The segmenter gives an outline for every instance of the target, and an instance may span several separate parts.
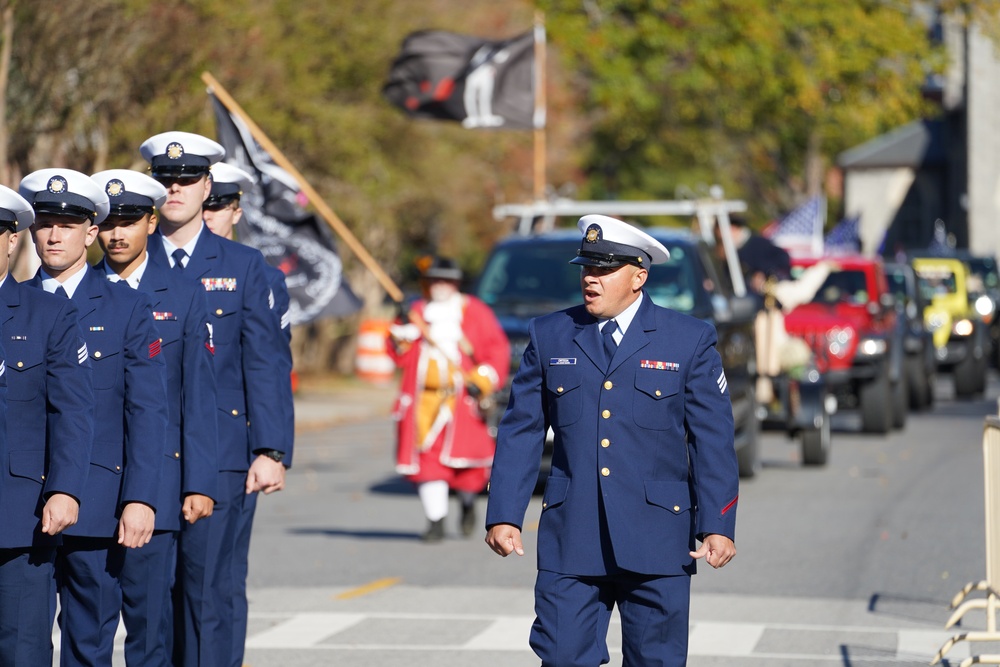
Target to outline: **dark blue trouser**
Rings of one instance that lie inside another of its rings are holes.
[[[173,594],[174,605],[173,660],[178,667],[223,667],[234,664],[234,647],[238,645],[241,657],[246,629],[246,599],[245,588],[249,541],[249,535],[244,544],[239,535],[248,511],[252,522],[252,509],[246,507],[255,503],[257,494],[245,495],[246,472],[226,472],[219,473],[219,495],[212,515],[192,525],[185,523],[179,536],[176,579]],[[239,619],[242,608],[242,627]]]
[[[169,667],[171,655],[166,641],[170,634],[169,624],[173,622],[170,595],[176,560],[177,531],[156,531],[148,544],[140,548],[126,550],[121,577],[122,597],[122,616],[126,630],[125,655],[127,665],[147,667]]]
[[[0,549],[0,667],[20,667],[24,665],[51,665],[53,660],[52,631],[56,605],[56,593],[54,575],[55,547],[36,547],[20,549]]]
[[[689,618],[690,576],[651,576],[629,573],[601,576],[580,576],[538,571],[535,589],[535,618],[530,635],[530,645],[542,661],[542,667],[593,667],[610,662],[606,639],[613,608],[617,604],[622,624],[623,667],[681,667],[686,666]]]
[[[60,606],[59,621],[62,637],[60,652],[60,666],[65,667],[105,667],[112,664],[113,645],[122,606],[120,579],[125,549],[109,538],[63,536],[63,546],[57,549],[56,568]]]

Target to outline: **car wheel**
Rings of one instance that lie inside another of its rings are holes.
[[[863,432],[884,434],[889,431],[892,423],[890,385],[887,372],[883,370],[876,378],[861,385],[859,393],[859,400],[861,408],[862,428]]]
[[[737,435],[741,443],[737,450],[738,473],[741,478],[751,478],[755,476],[760,467],[759,454],[759,442],[760,422],[756,413],[756,401],[751,390],[750,397],[750,403],[752,407],[750,414],[746,417],[744,426]]]
[[[954,388],[956,397],[962,399],[970,399],[983,390],[985,383],[985,365],[982,359],[977,359],[970,349],[963,360],[954,367],[953,374]]]
[[[930,396],[931,392],[930,379],[924,372],[921,357],[912,354],[905,359],[905,374],[907,381],[910,408],[917,410],[923,410],[928,407],[931,401]]]
[[[897,382],[893,383],[891,388],[892,396],[892,421],[894,429],[904,429],[909,407],[909,396],[908,385],[905,370],[901,369]]]
[[[829,415],[823,413],[821,425],[817,428],[806,429],[801,432],[801,447],[803,464],[807,466],[821,466],[827,464],[831,443],[830,420]]]

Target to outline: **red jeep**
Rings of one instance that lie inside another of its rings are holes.
[[[908,407],[906,376],[902,373],[903,347],[896,324],[896,311],[881,259],[852,256],[834,258],[836,266],[810,302],[798,306],[786,316],[785,327],[790,335],[805,340],[814,352],[817,368],[824,375],[829,392],[838,399],[838,408],[860,409],[863,432],[886,433],[894,426],[900,429],[904,425]],[[816,263],[819,259],[793,259],[793,274]]]

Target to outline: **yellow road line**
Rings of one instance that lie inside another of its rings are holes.
[[[333,599],[342,600],[350,599],[358,597],[387,588],[391,587],[401,582],[403,578],[397,577],[390,577],[377,580],[334,596]]]

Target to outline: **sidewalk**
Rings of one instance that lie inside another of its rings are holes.
[[[351,376],[326,376],[315,378],[303,378],[294,399],[296,433],[311,432],[350,422],[389,416],[398,391],[398,384],[395,380],[386,384],[375,384],[363,381]]]

